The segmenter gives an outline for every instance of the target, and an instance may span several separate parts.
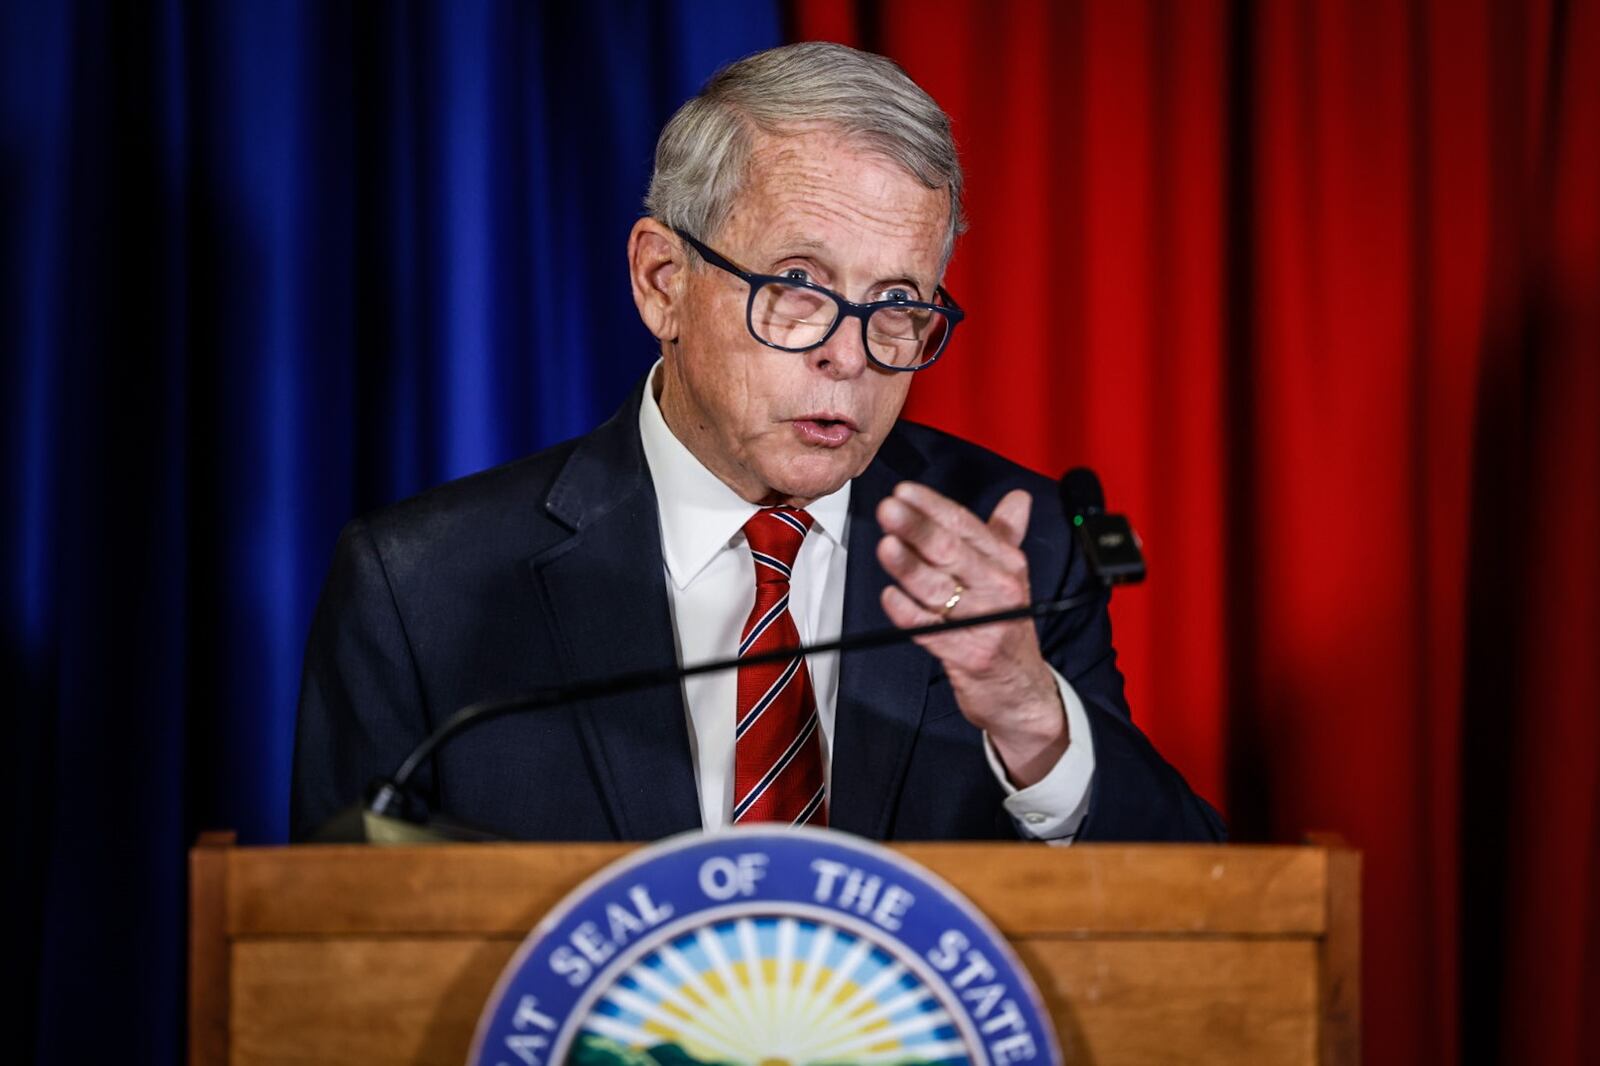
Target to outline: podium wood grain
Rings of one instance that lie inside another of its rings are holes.
[[[1359,1061],[1359,855],[1338,847],[1081,846],[1063,850],[1023,845],[924,844],[896,848],[950,882],[986,912],[1011,942],[1042,991],[1068,1063],[1354,1063]],[[226,837],[207,836],[192,855],[191,1062],[197,1065],[287,1063],[464,1063],[479,1011],[507,960],[542,914],[591,874],[633,849],[625,845],[486,845],[413,848],[234,848]]]

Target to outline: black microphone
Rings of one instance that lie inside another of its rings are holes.
[[[495,839],[489,834],[430,812],[408,788],[413,775],[434,753],[460,732],[495,718],[679,683],[688,677],[817,654],[854,652],[896,644],[924,635],[1064,612],[1099,601],[1102,592],[1097,588],[1077,595],[908,628],[893,627],[842,636],[838,639],[753,655],[635,672],[608,678],[595,678],[498,699],[483,700],[457,710],[411,752],[392,776],[373,781],[363,803],[342,810],[314,834],[313,841],[406,843]],[[1080,530],[1092,518],[1118,521],[1133,539],[1125,518],[1101,513],[1103,498],[1097,477],[1085,468],[1074,468],[1061,480],[1060,489],[1071,521]],[[1128,577],[1126,565],[1117,565],[1118,554],[1104,551],[1089,554],[1090,565],[1105,584],[1141,579],[1145,574],[1141,560],[1137,577]],[[1114,570],[1101,569],[1108,557]]]
[[[1091,568],[1107,586],[1144,581],[1147,573],[1140,540],[1124,515],[1106,513],[1104,495],[1099,479],[1090,468],[1076,467],[1067,471],[1060,481],[1061,496],[1067,515]]]

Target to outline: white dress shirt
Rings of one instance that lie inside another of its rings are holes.
[[[679,662],[687,664],[733,657],[755,598],[754,565],[742,526],[761,508],[745,501],[709,471],[668,428],[654,396],[660,361],[645,388],[638,427],[657,498],[668,595]],[[1069,844],[1084,819],[1095,762],[1086,710],[1068,682],[1055,673],[1069,728],[1070,746],[1043,780],[1023,790],[1013,787],[986,736],[984,746],[989,765],[1007,795],[1003,803],[1023,836]],[[844,601],[851,483],[806,507],[814,522],[792,568],[790,607],[802,644],[831,640],[840,636]],[[730,823],[733,798],[737,674],[731,670],[685,678],[683,691],[704,828],[713,829]],[[831,784],[831,756],[838,685],[838,653],[807,656],[823,747],[825,780]]]

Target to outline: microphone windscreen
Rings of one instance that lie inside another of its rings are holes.
[[[1060,480],[1061,497],[1067,514],[1071,516],[1099,513],[1105,510],[1105,499],[1099,477],[1088,467],[1074,467],[1066,472]]]

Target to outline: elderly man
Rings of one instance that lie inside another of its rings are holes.
[[[891,61],[836,45],[803,43],[758,54],[723,69],[663,129],[646,206],[627,243],[633,294],[644,325],[660,340],[660,358],[619,414],[584,438],[434,490],[349,526],[341,538],[308,646],[295,759],[293,834],[303,836],[386,771],[449,712],[479,699],[680,662],[748,655],[892,624],[905,628],[1089,590],[1092,583],[1049,481],[957,439],[898,420],[913,378],[939,359],[963,315],[940,283],[961,226],[961,175],[946,115]],[[746,666],[659,689],[497,720],[456,739],[422,775],[432,807],[505,836],[534,839],[648,839],[695,827],[773,821],[832,826],[875,838],[1220,839],[1222,824],[1130,722],[1103,600],[1066,615],[951,631],[886,649]]]

